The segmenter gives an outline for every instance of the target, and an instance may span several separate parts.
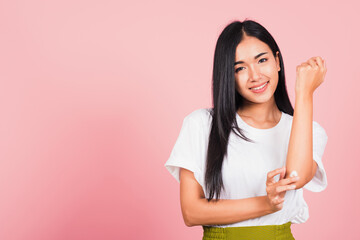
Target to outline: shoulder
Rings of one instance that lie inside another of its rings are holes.
[[[206,124],[211,120],[212,116],[211,112],[212,110],[212,108],[202,108],[194,110],[185,116],[184,121],[195,122],[196,122],[199,124]]]
[[[293,117],[293,116],[285,112],[283,112],[283,116],[286,121],[286,122],[291,123],[292,123]]]
[[[188,131],[200,132],[203,134],[208,135],[211,128],[212,118],[212,108],[202,108],[194,110],[186,115],[183,121],[183,125],[186,128],[191,129]]]

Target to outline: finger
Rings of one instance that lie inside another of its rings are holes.
[[[310,66],[311,64],[311,67],[315,68],[317,65],[317,63],[314,58],[312,58],[307,61]]]
[[[266,183],[266,185],[270,185],[276,183],[276,182],[274,178],[269,178],[268,176]]]
[[[272,182],[270,183],[274,182],[274,179],[272,178],[276,175],[277,175],[282,172],[284,167],[280,168],[279,168],[272,171],[268,172],[267,177],[267,182]]]
[[[281,203],[275,206],[279,207],[278,208],[282,209],[283,207],[283,203]]]
[[[307,62],[304,62],[299,65],[301,66],[306,66],[311,65]]]
[[[322,59],[322,64],[323,68],[322,69],[326,72],[327,69],[326,68],[325,59]]]
[[[296,177],[292,177],[283,179],[282,180],[277,182],[278,185],[289,185],[289,184],[297,182],[300,178],[299,176],[294,176]]]
[[[274,205],[277,205],[283,202],[284,202],[284,198],[282,198],[278,196],[277,196],[275,197],[274,197],[272,202],[273,202]]]
[[[280,193],[286,191],[295,189],[296,186],[294,185],[285,185],[283,186],[277,186],[275,189],[277,193]]]
[[[320,68],[324,68],[324,66],[323,61],[321,57],[316,57],[315,60],[317,64]]]
[[[279,180],[284,179],[286,172],[286,166],[283,166],[282,169],[282,171],[281,171]]]
[[[282,192],[278,194],[279,197],[284,198],[286,193],[286,191]]]
[[[285,200],[284,198],[278,198],[277,204],[276,205],[283,203]]]

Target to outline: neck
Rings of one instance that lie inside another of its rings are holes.
[[[270,120],[278,119],[278,117],[280,113],[280,111],[276,105],[275,101],[274,96],[267,102],[263,103],[255,103],[246,101],[238,110],[237,113],[241,116],[242,116],[255,119],[260,122],[265,122]]]

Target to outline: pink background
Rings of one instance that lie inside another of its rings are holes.
[[[216,40],[223,28],[233,20],[253,19],[264,25],[275,38],[283,54],[289,94],[293,104],[296,66],[311,57],[320,56],[326,60],[328,70],[325,81],[314,93],[314,117],[326,130],[329,138],[323,159],[328,178],[328,187],[323,193],[304,192],[305,198],[310,208],[310,219],[304,224],[291,225],[295,239],[353,239],[352,235],[358,231],[360,192],[356,176],[359,170],[359,86],[359,19],[358,14],[359,4],[355,1],[293,1],[169,1],[68,1],[22,1],[0,1],[0,111],[0,240],[85,239],[202,239],[202,226],[186,227],[182,219],[179,197],[179,185],[167,171],[164,166],[178,135],[184,116],[196,109],[211,106],[211,70]]]

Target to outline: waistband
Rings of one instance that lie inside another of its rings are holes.
[[[224,227],[226,228],[219,227],[203,226],[203,236],[202,240],[213,240],[217,239],[222,240],[254,240],[258,239],[265,240],[295,240],[291,232],[291,222],[289,222],[279,225],[272,225],[252,226],[230,227]]]

